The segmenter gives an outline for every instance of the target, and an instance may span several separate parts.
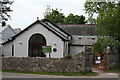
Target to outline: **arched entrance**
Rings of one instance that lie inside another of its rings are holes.
[[[35,34],[31,36],[29,40],[29,47],[28,56],[31,57],[46,57],[45,53],[42,53],[42,46],[46,46],[46,40],[44,36],[40,34]]]

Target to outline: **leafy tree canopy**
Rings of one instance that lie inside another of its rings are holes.
[[[85,7],[86,14],[87,12],[91,18],[92,18],[92,17],[94,13],[98,13],[98,16],[96,21],[97,27],[97,32],[98,32],[103,36],[111,36],[120,41],[120,29],[119,25],[120,27],[119,21],[120,23],[120,7],[119,2],[110,2],[110,0],[105,0],[105,2],[87,2],[87,0],[86,0]]]
[[[59,9],[54,9],[56,10],[52,9],[51,11],[50,5],[49,7],[48,5],[44,16],[45,19],[48,19],[58,24],[62,24],[64,20],[65,17],[64,14],[59,11],[57,10]]]
[[[105,2],[96,2],[93,0],[90,2],[90,0],[86,0],[84,7],[86,9],[83,9],[87,12],[85,13],[88,13],[89,19],[88,17],[88,22],[91,23],[96,23],[95,17],[94,19],[93,16],[94,14],[98,14],[99,16],[99,12],[101,11],[102,8],[103,13],[106,9],[107,11],[109,7],[110,8],[112,9],[116,7],[117,3],[113,2],[110,2],[110,0],[101,0]]]
[[[72,14],[71,12],[66,18],[65,16],[64,23],[65,24],[85,24],[86,23],[85,18],[85,16],[81,15],[82,16]]]
[[[8,20],[8,18],[10,18],[10,15],[7,13],[10,12],[12,11],[10,7],[7,5],[11,5],[13,2],[14,1],[4,0],[0,0],[0,16],[2,19],[3,20]]]
[[[96,22],[97,26],[97,32],[98,32],[103,36],[111,36],[115,39],[119,40],[120,42],[120,7],[117,7],[113,9],[109,8],[105,11],[103,12],[101,8],[101,12],[100,10],[99,15],[97,19],[97,24]]]
[[[96,43],[93,44],[93,53],[94,53],[98,52],[103,53],[104,49],[108,46],[110,46],[112,51],[117,50],[118,50],[120,46],[120,42],[118,40],[114,40],[112,37],[108,37],[106,38],[99,38]]]
[[[85,16],[81,15],[82,16],[76,15],[75,15],[71,13],[66,17],[65,16],[61,11],[63,10],[58,11],[60,10],[56,9],[55,10],[50,8],[50,6],[47,6],[46,12],[44,14],[44,18],[47,19],[51,20],[52,21],[57,24],[85,24],[86,23],[85,18]]]
[[[103,11],[108,10],[108,8],[115,8],[117,4],[118,3],[112,2],[109,1],[111,0],[106,0],[103,2],[97,2],[91,1],[91,2],[87,0],[86,1],[84,7],[85,7],[84,11],[85,9],[86,13],[88,13],[88,15],[92,17],[94,14],[95,13],[99,13],[99,10],[100,12],[102,8]]]

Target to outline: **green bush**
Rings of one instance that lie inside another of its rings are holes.
[[[72,59],[72,55],[70,54],[67,55],[63,58],[68,59]]]
[[[97,42],[92,45],[93,48],[92,52],[94,53],[99,52],[99,53],[103,53],[103,50],[108,46],[110,46],[111,50],[118,50],[120,43],[119,41],[114,39],[111,37],[107,38],[99,38],[97,41]]]

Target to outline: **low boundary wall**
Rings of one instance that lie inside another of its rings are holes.
[[[2,58],[2,69],[11,70],[25,71],[32,72],[62,72],[60,73],[68,72],[66,73],[73,72],[80,72],[80,71],[84,72],[88,72],[92,71],[92,53],[78,53],[80,54],[76,54],[72,56],[72,59],[58,58],[49,58],[33,57],[6,57]]]

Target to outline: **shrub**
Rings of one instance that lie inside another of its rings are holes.
[[[106,38],[108,37],[104,38],[99,38],[96,43],[94,43],[92,47],[93,47],[93,51],[92,49],[93,53],[100,52],[98,53],[103,53],[103,50],[108,46],[110,46],[111,50],[114,50],[112,51],[120,49],[119,48],[120,42],[119,41],[112,38],[113,37]]]
[[[68,59],[72,59],[72,55],[70,54],[67,55],[63,58]]]

